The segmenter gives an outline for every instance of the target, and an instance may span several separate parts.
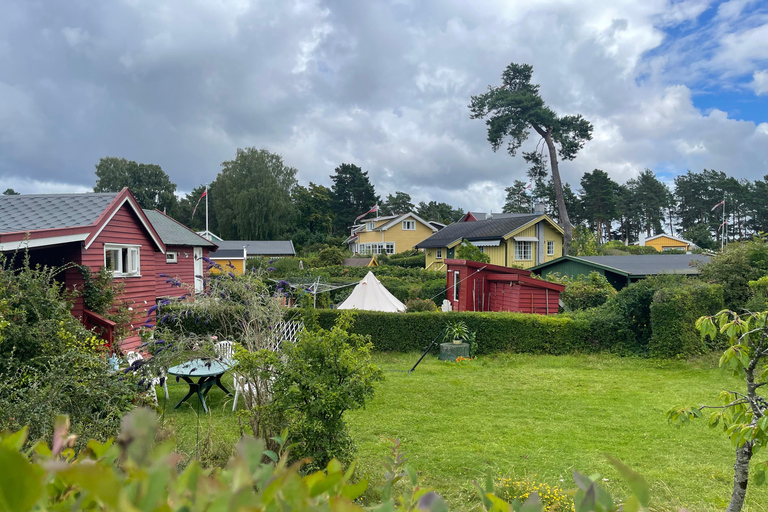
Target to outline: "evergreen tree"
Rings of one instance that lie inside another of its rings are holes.
[[[616,217],[618,184],[613,181],[606,172],[595,168],[594,172],[586,172],[581,179],[581,201],[585,218],[590,226],[596,233],[598,243],[602,244],[606,241],[604,237],[610,236],[611,223]]]
[[[502,211],[504,213],[531,213],[533,210],[532,196],[528,194],[528,185],[523,181],[515,180],[513,185],[504,189],[506,193],[505,202]]]
[[[414,211],[415,207],[411,200],[411,195],[401,191],[396,191],[395,195],[389,194],[386,199],[382,208],[382,213],[385,215],[392,215],[409,213]]]
[[[343,163],[335,169],[335,174],[330,176],[333,182],[332,189],[332,196],[333,207],[336,217],[333,224],[335,233],[348,233],[350,227],[354,224],[355,218],[370,210],[373,206],[380,203],[380,198],[375,194],[375,190],[368,177],[368,173],[363,171],[360,167],[353,164]]]
[[[417,215],[423,219],[429,221],[437,221],[445,224],[449,224],[458,220],[464,215],[464,211],[459,208],[455,209],[449,204],[442,202],[431,201],[428,203],[421,201],[417,207]]]

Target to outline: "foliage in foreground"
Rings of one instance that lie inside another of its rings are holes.
[[[41,442],[26,447],[27,429],[15,432],[5,431],[0,435],[0,461],[4,470],[4,478],[0,480],[0,509],[16,512],[55,510],[81,511],[154,510],[219,511],[252,510],[317,510],[353,512],[366,510],[357,501],[369,486],[366,480],[354,481],[354,464],[345,470],[337,460],[331,460],[324,469],[302,476],[300,470],[306,459],[290,464],[284,438],[277,438],[279,454],[265,449],[265,442],[249,437],[242,438],[226,469],[204,469],[194,460],[180,471],[171,439],[157,445],[157,420],[154,414],[141,408],[123,418],[121,434],[115,442],[88,442],[86,449],[76,453],[72,447],[76,436],[70,435],[67,417],[58,417],[51,446]],[[447,506],[434,489],[421,487],[418,476],[398,450],[399,442],[395,440],[392,458],[385,462],[386,482],[381,490],[382,502],[367,510],[388,511],[447,511]],[[619,462],[612,460],[629,485],[633,495],[620,506],[595,481],[597,477],[587,478],[574,471],[574,478],[579,488],[574,497],[574,512],[646,511],[650,500],[648,485],[640,476]],[[494,483],[490,473],[484,487],[474,483],[487,512],[541,512],[543,507],[538,493],[531,493],[524,504],[517,497],[509,504],[494,494]]]
[[[679,427],[688,424],[693,418],[702,418],[704,409],[714,409],[708,420],[710,428],[721,428],[728,437],[736,451],[736,462],[734,466],[734,486],[727,512],[739,512],[742,508],[747,489],[751,459],[768,446],[768,401],[757,393],[758,389],[768,384],[768,374],[765,360],[768,356],[768,311],[741,315],[729,310],[724,310],[711,317],[701,317],[696,324],[703,337],[714,338],[719,332],[728,336],[729,346],[720,359],[720,366],[728,369],[736,376],[742,378],[747,386],[745,391],[721,391],[720,396],[721,406],[675,407],[666,412],[669,422]],[[768,457],[753,465],[754,483],[763,486],[768,478]]]

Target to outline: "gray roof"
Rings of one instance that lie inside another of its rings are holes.
[[[490,213],[493,219],[502,219],[518,217],[533,215],[532,213],[496,213],[492,212]],[[485,212],[470,211],[466,213],[470,213],[478,220],[486,220],[486,215],[489,213]]]
[[[42,194],[0,195],[0,233],[76,227],[93,225],[98,218],[117,196],[119,193],[81,193],[79,194]]]
[[[661,253],[657,255],[598,256],[573,257],[574,258],[613,268],[630,275],[653,275],[665,273],[672,274],[698,274],[699,270],[690,263],[694,261],[705,263],[709,262],[709,256],[698,254],[688,254],[668,255]]]
[[[295,250],[291,240],[283,241],[252,241],[230,240],[224,240],[216,243],[219,247],[216,252],[211,254],[211,257],[241,257],[235,255],[234,251],[238,254],[242,254],[242,249],[245,245],[247,256],[276,256],[295,255]],[[229,254],[229,256],[221,256],[224,254]]]
[[[143,209],[145,214],[164,244],[169,245],[194,246],[201,247],[214,247],[215,244],[200,236],[196,233],[172,218],[156,210]]]
[[[427,248],[444,247],[459,239],[477,240],[498,239],[541,217],[541,214],[515,214],[515,217],[494,218],[494,219],[452,223],[415,246],[418,248]]]

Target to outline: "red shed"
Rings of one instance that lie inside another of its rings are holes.
[[[531,277],[531,271],[465,260],[446,259],[447,271],[447,297],[454,311],[501,311],[546,314],[557,314],[559,306],[559,295],[564,290],[564,286]]]

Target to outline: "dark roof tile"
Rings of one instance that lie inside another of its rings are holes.
[[[117,196],[119,193],[82,193],[80,194],[31,194],[0,196],[0,233],[76,227],[93,225],[98,218]]]

